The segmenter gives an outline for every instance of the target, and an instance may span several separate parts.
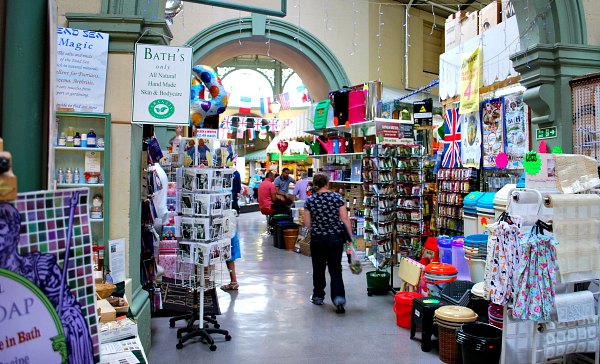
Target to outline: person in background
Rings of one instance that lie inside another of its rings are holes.
[[[229,271],[230,277],[230,283],[226,285],[221,286],[222,291],[237,291],[239,288],[239,284],[237,281],[235,260],[241,258],[241,253],[240,242],[239,238],[238,233],[237,223],[236,222],[235,234],[231,240],[231,258],[226,261],[226,265]],[[239,216],[238,212],[239,208],[237,208],[235,216]]]
[[[275,209],[284,213],[289,213],[289,209],[288,206],[292,204],[295,198],[295,196],[289,193],[289,187],[290,183],[295,183],[294,179],[290,176],[290,172],[289,168],[283,168],[281,175],[274,179],[274,185],[276,189],[277,198],[275,201]]]
[[[253,191],[253,199],[258,202],[258,188],[261,182],[262,182],[262,178],[260,174],[260,169],[256,168],[255,173],[250,180],[249,186]]]
[[[309,213],[304,213],[304,225],[311,230],[311,240],[310,245],[313,270],[313,293],[311,297],[312,304],[322,305],[324,300],[326,283],[325,271],[327,266],[330,275],[331,297],[337,313],[344,313],[346,304],[345,291],[342,275],[342,254],[346,243],[351,243],[348,239],[348,234],[352,231],[350,222],[343,197],[339,194],[329,190],[329,178],[323,174],[316,174],[313,178],[313,184],[316,192],[308,198],[305,204],[305,210]]]
[[[264,215],[273,215],[274,213],[273,205],[276,198],[276,189],[273,182],[274,180],[274,176],[272,172],[268,172],[265,177],[265,178],[260,184],[258,188],[258,198],[260,210]]]
[[[304,171],[301,175],[301,180],[299,181],[295,184],[294,193],[300,200],[305,201],[309,198],[307,193],[309,186],[310,182],[308,179],[308,173]]]
[[[240,209],[238,203],[238,199],[241,193],[241,176],[238,170],[237,169],[233,171],[232,178],[232,209],[236,210],[239,216]]]

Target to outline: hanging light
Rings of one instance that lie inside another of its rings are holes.
[[[281,109],[281,106],[279,102],[277,101],[273,101],[275,102],[271,103],[271,109],[274,114],[278,114]]]

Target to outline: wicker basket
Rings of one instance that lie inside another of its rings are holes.
[[[105,299],[111,296],[111,295],[116,287],[114,284],[108,283],[103,283],[99,284],[95,285],[96,292],[99,298],[101,299]]]
[[[456,340],[456,328],[453,329],[439,325],[438,324],[439,340],[439,356],[441,361],[448,364],[462,364],[462,359],[461,350],[459,345]]]
[[[310,241],[306,242],[304,242],[304,241],[300,243],[300,253],[303,255],[310,257],[311,255]]]

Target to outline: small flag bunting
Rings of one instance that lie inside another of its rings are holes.
[[[242,114],[250,114],[251,112],[251,97],[247,96],[241,96],[240,98],[240,102],[239,113]]]

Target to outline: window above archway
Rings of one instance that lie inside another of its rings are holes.
[[[232,58],[220,64],[216,69],[226,90],[229,94],[229,105],[233,107],[240,106],[242,97],[251,97],[251,108],[260,108],[260,99],[270,97],[276,99],[277,94],[288,93],[291,107],[298,108],[310,106],[308,92],[302,80],[295,71],[282,63],[272,58],[258,55],[246,55]]]

